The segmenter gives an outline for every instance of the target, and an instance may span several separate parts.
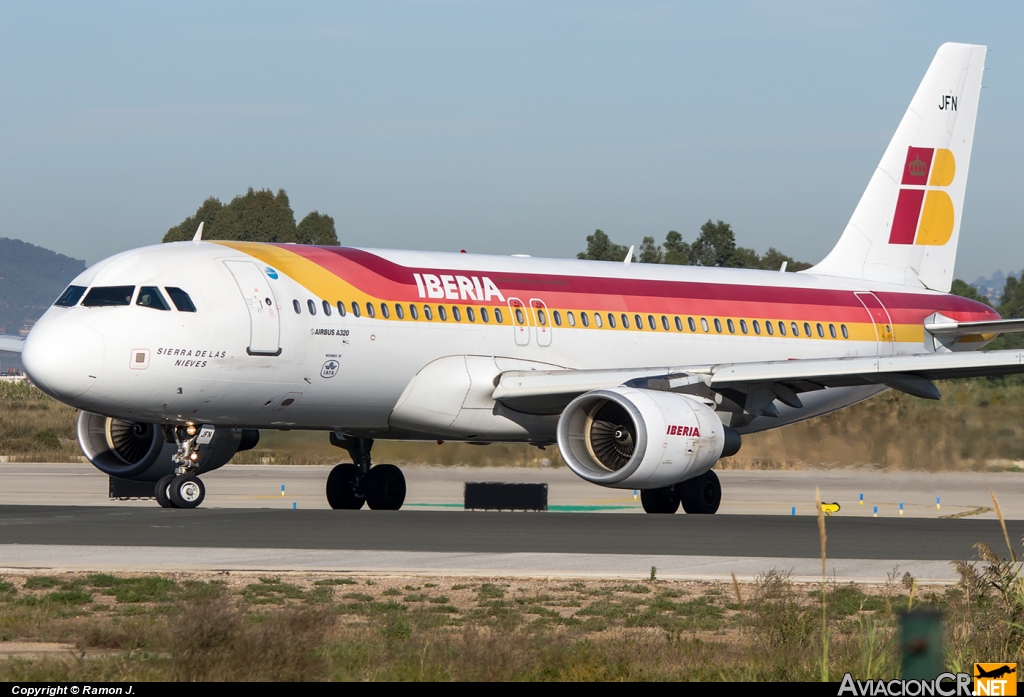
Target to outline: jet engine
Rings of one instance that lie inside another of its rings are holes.
[[[723,424],[713,409],[697,398],[683,394],[626,387],[593,390],[576,398],[564,409],[557,426],[557,442],[563,458],[571,469],[585,480],[608,487],[632,489],[651,489],[669,486],[700,475],[709,470],[719,458],[735,454],[740,448],[740,434]]]
[[[77,426],[78,441],[83,452],[93,465],[106,474],[123,479],[154,481],[174,472],[175,466],[170,459],[177,449],[174,441],[166,439],[162,426],[113,418],[83,411],[79,415]],[[200,448],[197,475],[224,466],[237,452],[254,448],[259,439],[259,431],[255,429],[218,428],[211,443]]]

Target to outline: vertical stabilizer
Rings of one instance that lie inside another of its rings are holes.
[[[948,292],[952,279],[986,51],[986,46],[945,43],[939,49],[839,241],[826,258],[806,273],[912,286]]]

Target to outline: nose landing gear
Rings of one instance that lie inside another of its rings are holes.
[[[399,510],[404,502],[406,491],[406,483],[400,468],[390,464],[372,466],[370,456],[373,440],[331,433],[330,438],[332,445],[346,449],[354,462],[338,464],[331,472],[327,480],[326,491],[328,502],[333,509],[359,510],[365,502],[372,510]]]
[[[163,508],[197,508],[205,499],[205,486],[195,473],[198,468],[200,446],[211,443],[215,428],[209,425],[198,428],[192,424],[172,428],[174,439],[179,449],[171,458],[176,467],[174,475],[168,475],[160,479],[155,486],[155,498]]]

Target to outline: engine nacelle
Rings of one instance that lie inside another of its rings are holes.
[[[154,481],[165,475],[174,473],[175,466],[170,458],[177,450],[175,443],[166,441],[162,427],[153,424],[117,419],[83,411],[78,416],[77,429],[78,441],[83,452],[93,465],[106,474],[123,479]],[[211,443],[200,448],[197,473],[204,473],[224,466],[237,452],[254,448],[260,437],[256,429],[218,428]]]
[[[701,401],[688,395],[627,387],[593,390],[576,398],[563,411],[557,426],[557,441],[562,457],[575,473],[590,482],[613,488],[646,489],[665,487],[700,475],[709,470],[719,458],[737,453],[740,446],[740,434],[723,424],[715,412]]]

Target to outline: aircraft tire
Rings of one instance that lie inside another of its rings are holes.
[[[679,489],[682,506],[685,512],[689,514],[714,514],[720,506],[722,494],[721,485],[716,473],[710,470],[704,474],[676,485]]]
[[[406,494],[406,484],[404,476],[400,468],[390,464],[381,464],[371,468],[364,482],[364,489],[368,506],[373,510],[399,510],[404,502]]]
[[[675,486],[654,489],[641,490],[641,503],[646,513],[653,514],[674,514],[679,507],[680,503],[679,495]]]
[[[174,477],[168,488],[169,497],[172,504],[177,508],[196,508],[202,503],[205,497],[205,487],[202,482],[197,476],[190,474],[185,474]]]
[[[364,498],[355,494],[355,484],[359,474],[359,467],[353,463],[342,463],[333,468],[327,479],[326,488],[326,494],[328,502],[332,509],[355,510],[362,508],[364,502]]]
[[[175,477],[175,475],[167,475],[158,480],[155,485],[154,494],[156,500],[159,505],[164,508],[171,508],[175,506],[171,501],[169,495],[169,487],[171,482]]]

